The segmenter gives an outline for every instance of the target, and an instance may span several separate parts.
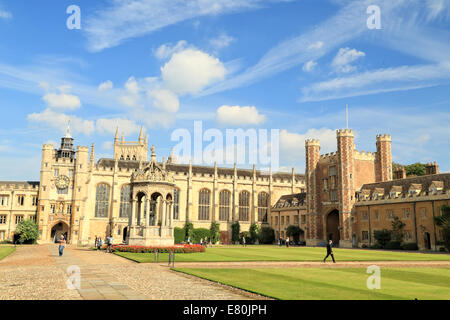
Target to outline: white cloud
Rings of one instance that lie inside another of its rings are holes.
[[[101,83],[98,87],[98,91],[100,92],[109,90],[113,88],[113,84],[112,81],[108,80],[106,81]]]
[[[226,73],[226,69],[220,60],[202,51],[193,49],[187,49],[185,50],[174,54],[171,58],[161,69],[161,76],[166,87],[174,92],[174,93],[182,95],[187,93],[192,94],[197,93],[215,81],[224,79]]]
[[[82,27],[88,40],[88,48],[93,51],[98,51],[118,45],[128,39],[142,36],[168,26],[187,20],[202,16],[217,15],[259,8],[265,3],[284,2],[285,0],[194,0],[187,1],[171,0],[160,1],[159,0],[136,0],[132,1],[112,1],[110,7],[103,7],[94,15],[87,18],[85,27]]]
[[[102,148],[105,150],[112,150],[114,146],[114,143],[111,141],[107,141],[103,143]]]
[[[231,106],[223,105],[217,109],[216,116],[216,120],[219,124],[224,125],[242,126],[257,125],[264,123],[266,119],[266,115],[261,115],[255,106]]]
[[[0,9],[0,19],[10,19],[12,18],[12,14],[11,12]]]
[[[173,46],[172,44],[168,43],[169,44],[164,44],[158,47],[154,54],[157,58],[161,60],[166,59],[172,56],[174,53],[179,52],[187,48],[187,42],[184,40],[180,40],[177,44]]]
[[[450,63],[440,63],[442,64],[430,65],[404,66],[393,68],[380,69],[361,73],[345,77],[340,77],[325,81],[312,84],[302,89],[303,96],[300,100],[301,102],[314,101],[319,101],[371,94],[394,91],[407,90],[427,87],[439,84],[441,80],[450,78]]]
[[[224,33],[218,37],[210,40],[210,45],[214,48],[218,50],[224,48],[228,47],[231,43],[235,41],[235,38],[232,37]]]
[[[132,75],[127,81],[124,86],[125,90],[125,94],[124,94],[119,97],[119,101],[123,104],[129,107],[136,107],[141,104],[140,90],[139,85],[135,78]]]
[[[44,95],[43,99],[49,107],[56,109],[65,110],[72,110],[77,109],[82,106],[81,105],[81,101],[80,100],[77,96],[62,92],[60,93],[48,93]]]
[[[69,120],[69,116],[63,113],[55,112],[48,108],[40,113],[32,113],[27,116],[27,120],[34,123],[38,125],[45,125],[51,128],[56,129],[63,133],[65,132]],[[89,135],[93,133],[95,129],[94,121],[84,120],[78,117],[74,116],[70,116],[71,126],[71,131],[76,134],[78,133],[82,134]]]
[[[328,153],[337,151],[336,136],[336,131],[326,128],[319,129],[310,129],[306,132],[301,134],[299,133],[290,132],[284,129],[280,131],[280,151],[281,155],[280,157],[286,164],[295,164],[304,170],[305,158],[305,139],[320,139],[321,153]]]
[[[303,69],[303,71],[309,72],[313,70],[317,65],[317,63],[311,60],[304,64],[304,65],[302,69]]]
[[[177,95],[175,95],[172,91],[164,89],[156,89],[158,90],[149,91],[148,94],[149,98],[153,99],[153,104],[157,109],[171,113],[176,113],[179,109],[179,101]]]
[[[309,45],[308,48],[310,50],[317,50],[322,48],[324,43],[322,41],[318,41],[316,42],[315,42]]]
[[[121,134],[128,135],[134,134],[140,131],[140,127],[135,121],[126,119],[118,118],[109,119],[101,118],[96,121],[96,131],[102,134],[105,133],[112,135],[114,135],[117,129],[118,129]]]
[[[356,67],[349,64],[366,55],[365,54],[364,52],[353,49],[347,47],[345,48],[340,48],[337,54],[334,58],[331,64],[334,69],[339,72],[346,73],[352,72],[356,70]]]

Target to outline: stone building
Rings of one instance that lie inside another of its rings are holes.
[[[239,221],[242,231],[248,231],[252,223],[267,224],[272,205],[284,194],[305,192],[304,175],[292,173],[268,173],[253,169],[224,168],[181,164],[177,164],[171,156],[158,163],[154,145],[148,160],[148,136],[144,137],[141,131],[138,141],[127,141],[116,132],[114,143],[114,153],[111,159],[95,160],[95,147],[75,147],[69,128],[58,149],[51,145],[43,145],[40,182],[19,184],[22,189],[15,190],[15,183],[0,184],[0,197],[6,199],[5,206],[9,209],[0,211],[0,230],[4,233],[3,237],[13,239],[16,220],[30,216],[38,221],[41,242],[51,242],[61,234],[65,234],[69,242],[82,244],[93,243],[96,236],[104,237],[112,233],[116,243],[126,241],[132,244],[173,244],[173,227],[184,227],[186,221],[192,222],[195,228],[209,228],[212,222],[219,222],[222,242],[230,242],[232,222]],[[18,194],[25,196],[26,211],[17,206]]]
[[[403,168],[392,173],[391,139],[390,135],[377,135],[375,153],[355,150],[353,130],[337,130],[337,152],[321,156],[319,140],[306,140],[306,174],[263,172],[255,169],[224,168],[177,163],[172,155],[157,162],[155,146],[151,146],[151,153],[149,158],[149,138],[141,132],[137,141],[127,141],[116,132],[112,158],[95,160],[95,147],[76,146],[68,128],[59,148],[47,144],[43,145],[40,182],[0,182],[0,240],[13,240],[16,226],[22,219],[33,219],[39,224],[40,242],[51,242],[63,233],[71,243],[92,244],[95,238],[112,234],[117,244],[123,241],[131,244],[144,245],[156,244],[163,245],[173,244],[173,229],[191,221],[195,228],[210,228],[212,222],[219,223],[222,243],[230,243],[232,223],[239,221],[242,231],[248,231],[252,223],[273,227],[276,236],[285,238],[287,229],[291,224],[300,227],[304,233],[301,239],[309,246],[323,245],[329,238],[342,247],[358,247],[374,244],[373,232],[382,228],[390,229],[392,216],[396,215],[406,222],[404,242],[416,242],[421,249],[437,250],[442,237],[432,218],[440,213],[442,205],[450,203],[450,174],[440,174],[436,163],[429,163],[426,176],[406,178]]]
[[[286,240],[287,236],[286,231],[289,226],[297,226],[303,231],[298,240],[302,242],[305,241],[305,235],[304,231],[306,228],[307,207],[306,206],[306,193],[299,193],[297,194],[283,195],[272,208],[271,211],[269,221],[270,225],[274,230],[276,239],[282,238]]]
[[[441,215],[442,205],[450,205],[450,174],[438,174],[438,169],[435,163],[432,171],[428,170],[429,175],[399,179],[385,182],[365,184],[357,194],[357,200],[355,204],[353,230],[359,245],[365,244],[369,246],[375,242],[373,235],[375,230],[392,229],[391,224],[396,215],[405,224],[404,230],[404,241],[414,243],[422,250],[437,250],[439,246],[438,242],[442,240],[441,230],[434,224],[434,217]]]
[[[403,169],[392,173],[391,135],[377,135],[376,140],[376,152],[357,151],[354,142],[354,134],[352,130],[337,130],[337,152],[323,155],[320,154],[320,141],[312,139],[305,142],[306,151],[307,221],[305,231],[307,245],[323,244],[330,239],[341,247],[359,247],[365,244],[374,244],[373,231],[380,229],[391,229],[392,216],[396,214],[407,224],[404,242],[414,242],[422,249],[437,249],[437,243],[441,236],[434,223],[433,217],[440,212],[442,205],[450,203],[449,174],[440,174],[436,163],[427,165],[427,176],[407,178]],[[397,179],[392,182],[393,174]]]

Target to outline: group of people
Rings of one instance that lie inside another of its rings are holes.
[[[202,238],[201,237],[200,242],[199,244],[203,246],[208,247],[208,246],[211,247],[213,246],[211,237],[209,240],[209,241],[208,243],[208,238],[205,237],[204,239]],[[187,240],[190,241],[190,239]]]
[[[108,253],[112,253],[113,236],[107,236],[104,242],[103,244],[103,242],[102,238],[96,236],[95,239],[95,246],[97,249],[97,251],[100,251],[103,245],[105,243],[107,246],[105,252],[105,253],[110,252]]]
[[[284,240],[281,236],[278,240],[278,246],[282,247],[281,246],[283,245],[283,241],[285,241],[286,248],[287,247],[291,246],[290,245],[290,238],[288,237]]]

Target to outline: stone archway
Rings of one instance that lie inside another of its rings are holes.
[[[339,216],[339,212],[337,209],[333,209],[327,216],[326,221],[326,230],[327,234],[326,235],[327,239],[325,240],[331,240],[337,245],[339,244],[340,236],[339,226],[340,226]]]
[[[61,221],[55,223],[51,229],[50,236],[50,240],[51,238],[53,242],[55,242],[61,238],[61,235],[65,235],[64,236],[67,242],[69,234],[69,227],[65,222]]]

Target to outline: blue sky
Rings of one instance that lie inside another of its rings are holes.
[[[357,150],[375,151],[376,134],[391,133],[394,162],[405,163],[438,161],[441,171],[450,171],[450,2],[444,0],[358,1],[336,0],[224,0],[160,1],[154,0],[52,1],[0,0],[0,102],[2,113],[0,120],[0,180],[39,180],[41,146],[45,143],[58,143],[70,116],[72,131],[78,145],[96,145],[96,158],[113,156],[111,144],[117,127],[130,140],[136,140],[142,126],[149,135],[151,144],[155,144],[158,157],[167,156],[175,143],[170,138],[173,131],[180,128],[192,130],[194,120],[203,121],[203,128],[280,129],[280,169],[295,167],[297,172],[304,172],[304,139],[320,138],[323,153],[336,151],[336,129],[345,127],[345,105],[349,104],[350,126],[356,133]],[[66,8],[74,3],[81,9],[81,29],[68,29]],[[369,29],[366,22],[370,15],[366,11],[369,4],[380,7],[381,29]]]

